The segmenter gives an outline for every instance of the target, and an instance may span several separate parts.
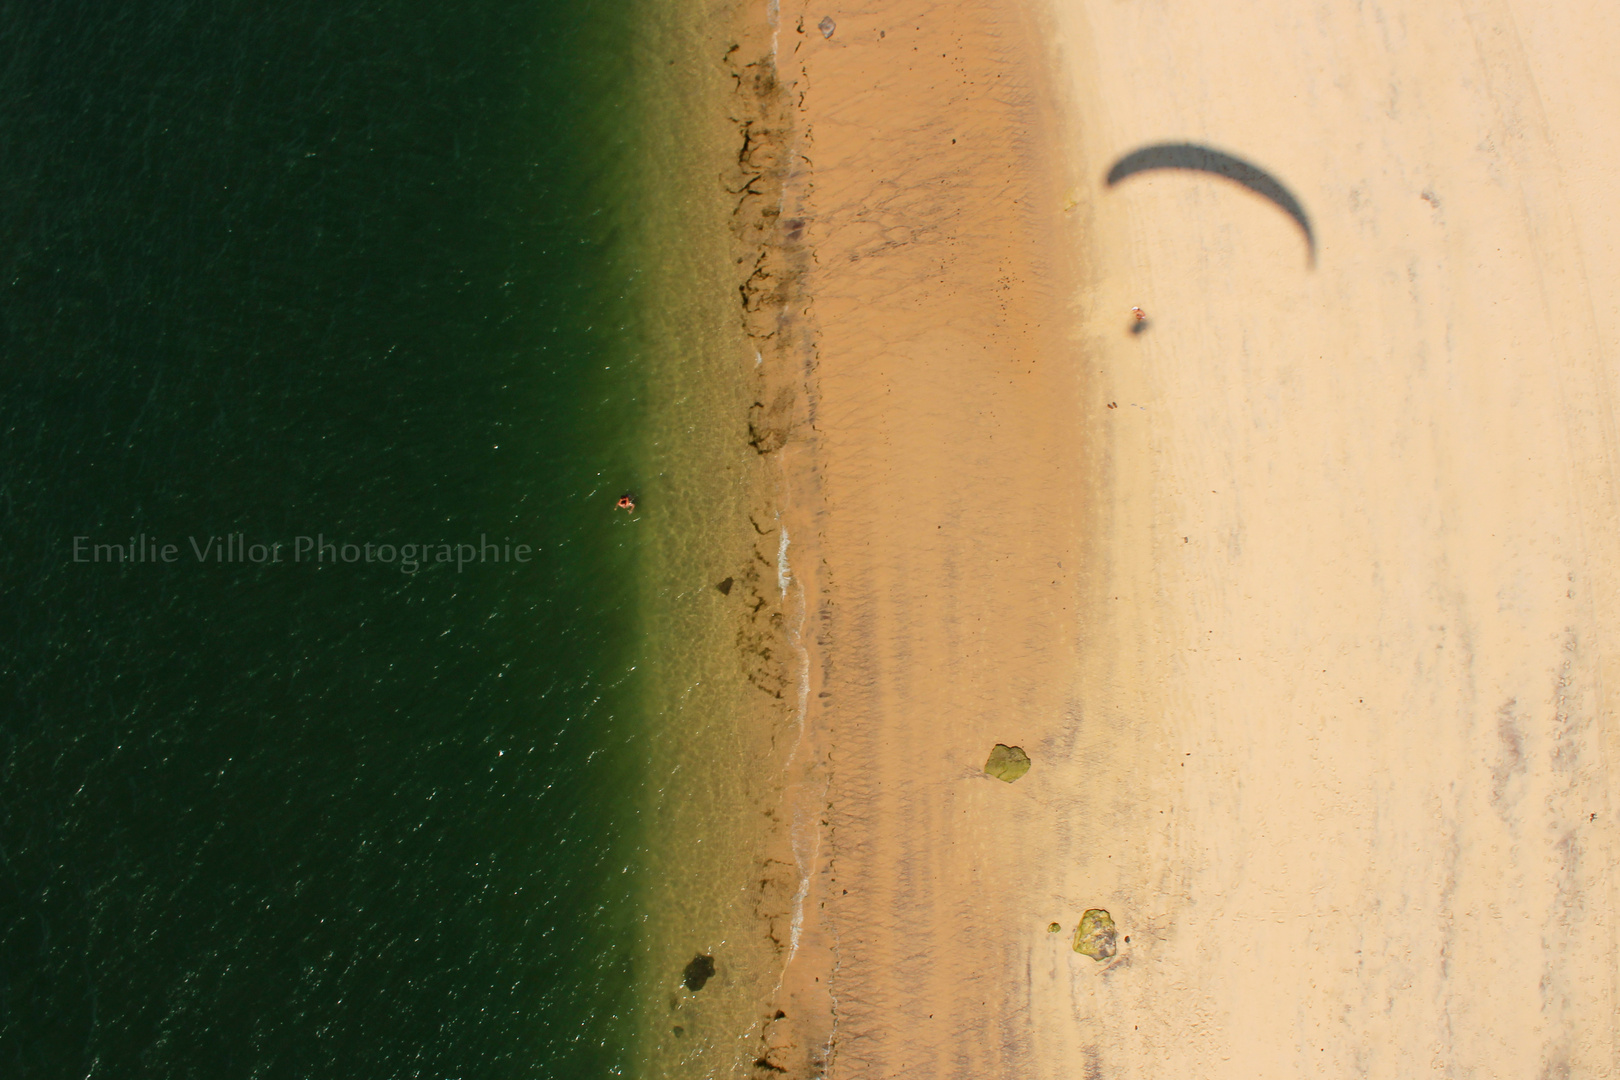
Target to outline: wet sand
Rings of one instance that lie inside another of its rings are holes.
[[[1076,711],[1082,601],[1097,582],[1088,569],[1088,519],[1101,501],[1087,496],[1100,467],[1084,437],[1083,362],[1075,339],[1078,232],[1063,210],[1063,159],[1054,152],[1060,121],[1036,54],[1040,25],[1017,3],[975,5],[972,10],[912,3],[870,12],[835,12],[831,38],[818,31],[819,11],[782,11],[781,77],[798,92],[804,168],[795,178],[812,261],[806,277],[810,406],[802,437],[790,445],[788,526],[799,540],[794,562],[813,598],[808,772],[798,788],[797,820],[816,815],[801,941],[784,981],[781,1024],[766,1059],[796,1075],[994,1075],[1029,1022],[1022,958],[1048,943],[1047,923],[1081,913],[1031,876],[1032,841],[1068,824],[1052,807],[1072,781]],[[995,743],[1023,746],[1038,761],[1015,786],[985,777],[982,766]]]
[[[1235,13],[1189,4],[906,2],[866,11],[781,6],[776,65],[795,109],[795,156],[780,204],[802,234],[807,259],[780,360],[803,387],[780,458],[794,582],[805,598],[809,704],[786,784],[795,864],[806,876],[756,1069],[799,1076],[1615,1076],[1617,1069],[1615,610],[1615,377],[1620,325],[1620,220],[1611,210],[1620,156],[1620,85],[1608,73],[1620,34],[1594,4],[1386,10],[1375,3],[1310,11],[1268,1]],[[1212,146],[1263,169],[1297,200],[1315,249],[1284,208],[1227,178],[1172,168],[1105,181],[1119,159],[1158,142]],[[1120,933],[1118,954],[1100,962],[1074,952],[1070,937],[1087,908],[1108,909]],[[1025,748],[1033,768],[1011,785],[981,772],[996,742]]]

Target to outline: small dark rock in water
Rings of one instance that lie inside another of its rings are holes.
[[[733,577],[728,577],[714,586],[724,595],[729,595],[734,582]]]
[[[835,30],[835,24],[833,19],[829,16],[824,16],[822,20],[818,23],[818,28],[826,39],[831,39]]]
[[[1099,961],[1113,957],[1117,952],[1117,933],[1114,921],[1108,911],[1101,909],[1088,909],[1084,913],[1075,933],[1073,948],[1077,952]]]
[[[697,955],[685,967],[683,975],[684,984],[691,991],[699,991],[715,973],[715,964],[712,956],[706,955]]]

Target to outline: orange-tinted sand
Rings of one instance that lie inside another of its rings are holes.
[[[808,604],[809,709],[789,780],[796,860],[810,875],[759,1069],[841,1077],[1617,1076],[1615,613],[1620,594],[1614,402],[1620,330],[1619,27],[1597,4],[1243,6],[1072,0],[811,9],[791,0],[779,11],[778,71],[798,111],[784,213],[802,215],[809,262],[795,324],[804,328],[802,421],[782,453],[792,573]],[[1265,167],[1299,199],[1315,230],[1316,258],[1277,206],[1219,177],[1163,170],[1104,184],[1113,161],[1143,145],[1205,143]],[[1121,935],[1118,955],[1101,963],[1073,952],[1070,938],[1085,909],[1110,910]],[[1034,767],[1010,786],[980,771],[996,742],[1024,747]]]

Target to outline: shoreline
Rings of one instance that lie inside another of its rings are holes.
[[[803,589],[796,571],[797,541],[782,525],[784,447],[802,425],[806,406],[791,315],[804,254],[798,235],[780,219],[794,117],[769,60],[770,28],[747,3],[699,11],[664,4],[642,27],[649,152],[645,165],[650,223],[640,240],[651,280],[643,286],[651,413],[644,459],[648,463],[644,613],[651,656],[646,709],[651,727],[637,986],[642,1076],[749,1075],[760,1059],[774,986],[797,933],[793,913],[802,902],[792,826],[785,820],[785,788],[799,748],[805,692],[802,655]]]

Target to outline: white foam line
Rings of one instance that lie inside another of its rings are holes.
[[[815,841],[812,851],[807,854],[802,851],[799,841],[801,834],[799,815],[795,815],[794,842],[795,857],[800,876],[800,883],[794,897],[790,933],[790,948],[786,963],[791,963],[796,954],[802,930],[804,908],[811,882],[811,866],[819,850],[819,830],[812,830]]]
[[[809,852],[805,850],[805,808],[802,804],[795,813],[791,839],[799,881],[793,902],[790,930],[790,948],[787,962],[791,963],[796,953],[801,935],[805,903],[811,883],[812,868],[819,853],[820,830],[813,825],[820,806],[807,808],[812,811],[809,831],[811,840]],[[803,641],[803,631],[808,615],[808,605],[803,583],[799,581],[797,590],[799,617],[789,636],[789,642],[797,657],[799,666],[799,683],[796,713],[797,738],[785,770],[791,770],[806,740],[806,726],[810,680],[810,663],[808,650]],[[786,566],[786,532],[784,528],[780,564]]]
[[[793,580],[787,556],[790,540],[788,532],[785,526],[781,529],[777,564],[779,588],[785,597],[789,583]]]
[[[797,617],[788,633],[789,644],[797,659],[799,671],[796,716],[797,737],[783,770],[789,791],[795,786],[792,779],[793,769],[806,741],[810,675],[810,658],[802,637],[808,616],[808,599],[803,581],[794,582],[788,557],[790,541],[785,525],[781,530],[778,557],[778,579],[785,598],[789,583],[796,584]],[[783,967],[783,973],[796,954],[801,937],[805,903],[810,888],[812,868],[819,853],[820,830],[814,827],[815,812],[819,812],[819,806],[808,807],[811,811],[808,843],[806,835],[806,808],[801,802],[794,814],[790,839],[799,879],[792,906],[789,953]]]

